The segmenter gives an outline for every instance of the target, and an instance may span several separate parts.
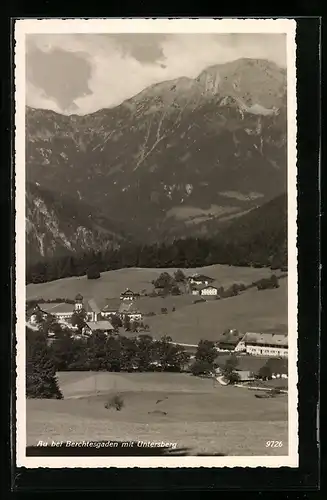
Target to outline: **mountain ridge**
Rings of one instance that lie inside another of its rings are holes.
[[[229,63],[209,67],[198,75],[199,80],[183,78],[177,79],[181,88],[174,88],[172,81],[155,84],[117,106],[100,110],[88,115],[63,115],[47,110],[26,108],[26,169],[27,181],[59,196],[65,195],[76,203],[82,202],[96,211],[101,211],[109,219],[114,219],[121,230],[134,238],[148,242],[170,238],[177,238],[191,233],[199,234],[218,229],[222,217],[232,217],[268,201],[286,190],[286,72],[273,63],[262,60],[243,59]],[[219,83],[215,76],[220,70]]]

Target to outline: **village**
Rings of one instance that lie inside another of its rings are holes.
[[[152,282],[153,289],[150,293],[145,290],[135,291],[128,288],[121,292],[119,297],[112,297],[105,300],[97,301],[93,298],[86,299],[79,293],[73,298],[34,301],[27,303],[26,314],[26,326],[32,330],[38,330],[41,324],[47,321],[50,326],[47,330],[48,343],[51,344],[60,338],[61,331],[68,331],[73,339],[87,339],[99,332],[106,336],[120,336],[138,338],[148,334],[156,341],[161,337],[145,322],[155,314],[151,309],[148,298],[154,299],[167,296],[175,297],[183,295],[190,304],[218,300],[244,292],[247,287],[242,284],[235,284],[225,291],[212,277],[197,273],[187,277],[179,269],[172,278],[167,272],[161,273],[157,280]],[[231,325],[229,329],[218,333],[213,345],[221,360],[231,355],[237,356],[238,362],[237,371],[239,380],[246,381],[254,379],[257,372],[269,362],[272,378],[287,378],[288,337],[287,333],[240,331]],[[167,333],[170,344],[181,346],[188,354],[190,362],[194,362],[199,344],[176,341]],[[257,284],[258,290],[264,281],[271,287],[277,286],[274,275],[270,280],[261,280]],[[167,308],[162,307],[156,314],[167,314]]]

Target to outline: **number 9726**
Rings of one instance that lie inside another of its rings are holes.
[[[279,448],[283,446],[283,442],[281,441],[266,441],[266,447],[269,448],[267,447],[274,448]]]

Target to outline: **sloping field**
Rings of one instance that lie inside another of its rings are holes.
[[[234,387],[215,386],[211,380],[202,380],[185,374],[117,374],[105,373],[98,375],[98,383],[103,392],[79,398],[70,398],[62,400],[27,400],[27,437],[28,445],[34,445],[40,440],[48,442],[54,440],[71,441],[94,440],[123,440],[162,441],[174,443],[180,448],[189,448],[189,454],[204,453],[221,453],[229,455],[287,455],[287,396],[283,395],[272,399],[256,399],[253,391]],[[85,374],[80,374],[80,387],[77,386],[77,374],[59,374],[60,383],[64,393],[73,392],[75,383],[76,394],[89,386]],[[107,410],[104,405],[115,391],[120,391],[125,403],[121,411]],[[277,438],[285,444],[280,449],[266,448],[266,441]]]
[[[189,343],[198,343],[199,339],[218,340],[223,331],[229,328],[234,328],[243,331],[265,332],[272,331],[276,333],[281,332],[287,332],[288,317],[287,304],[287,278],[280,280],[280,287],[276,289],[259,291],[255,289],[251,289],[235,297],[190,305],[165,315],[161,315],[147,318],[151,333],[155,338],[164,335],[170,335],[175,342]]]
[[[58,375],[59,384],[65,398],[78,397],[82,395],[90,395],[94,396],[97,393],[107,393],[110,391],[134,391],[138,392],[147,391],[199,392],[207,392],[212,390],[212,382],[211,380],[194,377],[189,374],[167,373],[119,373],[97,372],[60,372]]]
[[[119,297],[120,293],[128,288],[139,292],[143,290],[152,291],[153,287],[151,281],[157,278],[161,272],[166,271],[172,273],[177,270],[174,268],[160,269],[132,268],[128,268],[102,273],[101,278],[97,280],[88,280],[86,276],[67,278],[46,283],[27,285],[26,291],[27,299],[35,299],[42,298],[46,299],[61,298],[67,298],[74,299],[77,293],[81,293],[85,299],[94,298],[97,302],[106,298]],[[183,270],[187,276],[196,272],[207,275],[217,280],[216,285],[227,287],[236,282],[239,283],[249,284],[264,277],[268,277],[273,273],[268,269],[259,269],[243,267],[237,267],[218,265]]]

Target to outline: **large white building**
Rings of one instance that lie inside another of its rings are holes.
[[[218,295],[218,288],[211,285],[206,286],[198,285],[193,285],[192,288],[192,295],[198,295],[208,297],[217,297]]]
[[[288,334],[261,333],[247,332],[242,338],[235,348],[235,352],[243,352],[251,355],[258,356],[283,357],[288,357]]]
[[[83,295],[79,294],[75,298],[75,303],[57,302],[59,303],[43,303],[35,307],[28,320],[31,325],[37,325],[40,315],[44,320],[48,316],[53,316],[59,324],[61,324],[66,327],[73,328],[71,324],[71,320],[74,313],[80,313],[84,310],[86,316],[85,320],[94,326],[93,330],[95,329],[95,325],[102,321],[101,312],[94,299],[84,302]],[[113,329],[111,324],[109,321],[102,327],[106,327],[108,331]],[[90,332],[93,328],[89,328]]]

